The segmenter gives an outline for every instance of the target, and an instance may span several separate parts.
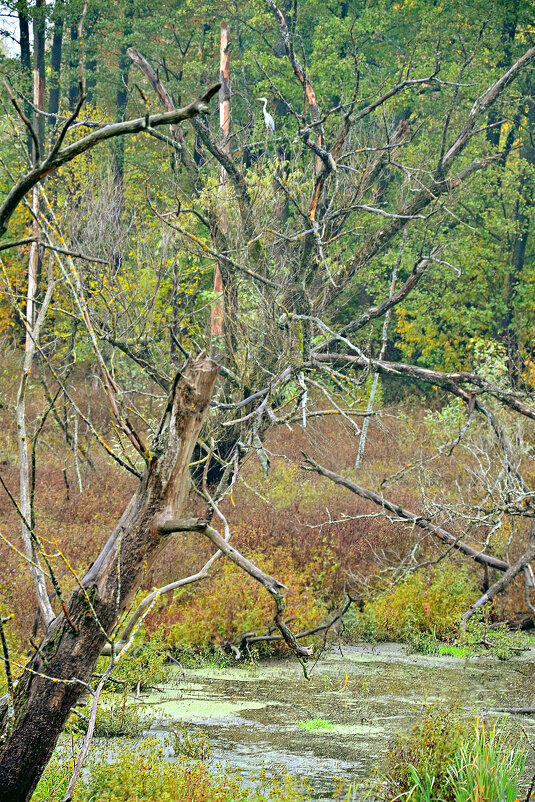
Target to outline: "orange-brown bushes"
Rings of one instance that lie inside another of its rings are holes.
[[[221,561],[213,577],[190,590],[177,594],[177,598],[147,620],[149,633],[163,624],[166,641],[170,647],[178,649],[192,649],[203,652],[227,642],[238,641],[246,633],[262,633],[272,626],[275,609],[274,600],[261,585],[229,561]],[[288,549],[278,546],[268,552],[248,552],[248,556],[264,570],[289,586],[286,596],[286,616],[296,633],[317,625],[325,618],[328,607],[328,598],[325,589],[337,567],[329,551],[319,551],[314,561],[295,561]],[[237,537],[236,546],[242,547]]]
[[[223,503],[236,547],[288,586],[288,617],[296,616],[294,630],[318,623],[328,610],[337,608],[352,572],[368,578],[387,565],[397,565],[419,535],[410,528],[382,518],[377,507],[315,474],[300,469],[302,449],[326,466],[374,489],[381,488],[383,480],[429,453],[429,432],[422,415],[409,422],[402,409],[392,408],[371,422],[363,467],[356,476],[353,465],[358,441],[340,415],[309,420],[307,428],[272,428],[265,442],[273,464],[270,477],[264,481],[254,452],[248,457],[242,474],[247,485],[237,482],[232,498]],[[79,434],[84,446],[89,445],[93,468],[80,459],[84,493],[79,493],[72,452],[65,445],[64,435],[50,414],[37,448],[36,530],[51,555],[61,551],[79,575],[87,569],[118,520],[137,482],[113,463],[88,434],[81,421]],[[173,643],[184,644],[189,635],[198,647],[230,640],[250,629],[265,629],[273,619],[273,603],[265,590],[221,559],[216,576],[191,588],[175,601],[166,598],[148,620],[151,631],[163,624]],[[0,585],[0,605],[17,615],[9,625],[11,636],[26,644],[37,608],[25,560],[0,541],[0,558],[3,570]],[[144,578],[143,588],[151,588],[198,571],[214,549],[200,534],[174,536],[165,551]],[[17,496],[16,440],[11,407],[16,393],[15,362],[0,383],[0,423],[4,430],[0,451],[2,478]],[[72,379],[79,406],[85,410],[90,406],[100,431],[111,437],[108,412],[81,369]],[[384,494],[412,511],[421,511],[421,492],[417,473],[410,470]],[[0,532],[20,548],[20,523],[15,509],[0,490]],[[496,615],[501,618],[524,606],[520,579],[509,594],[495,602]],[[443,457],[433,464],[446,492],[459,478],[453,461]],[[29,428],[34,430],[46,405],[37,380],[29,399]],[[66,596],[75,581],[61,556],[51,558]],[[420,544],[419,559],[436,558],[442,549],[429,538]],[[201,515],[205,509],[191,495],[189,511]],[[467,562],[469,571],[480,584],[483,572]]]

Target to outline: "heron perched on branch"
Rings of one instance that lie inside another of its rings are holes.
[[[263,113],[265,122],[266,129],[269,135],[273,135],[275,131],[275,125],[274,120],[271,114],[267,110],[267,98],[261,97],[257,99],[264,103]]]

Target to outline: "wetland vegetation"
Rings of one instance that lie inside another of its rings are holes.
[[[0,39],[0,306],[0,802],[371,800],[378,802],[528,802],[535,797],[534,725],[535,625],[535,283],[533,237],[535,182],[534,27],[529,0],[350,0],[169,0],[155,5],[133,0],[5,0]]]

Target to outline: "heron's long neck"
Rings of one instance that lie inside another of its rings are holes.
[[[265,115],[267,111],[267,100],[266,98],[263,102],[263,111]]]

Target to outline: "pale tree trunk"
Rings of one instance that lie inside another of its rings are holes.
[[[26,424],[26,399],[31,373],[34,355],[39,344],[40,334],[53,293],[54,283],[50,273],[47,290],[35,323],[29,318],[26,322],[27,340],[15,409],[17,426],[20,498],[19,505],[21,516],[21,533],[25,554],[29,561],[40,613],[46,627],[55,617],[49,600],[39,554],[34,546],[33,533],[33,512],[31,496],[32,490],[30,477],[29,448]],[[31,297],[28,291],[28,306]],[[37,187],[34,192],[38,192]]]
[[[26,339],[25,347],[27,352],[32,349],[31,338],[31,330],[35,321],[35,303],[37,291],[39,268],[39,249],[36,241],[31,243],[28,261],[27,296],[26,297],[26,318],[27,322]],[[35,216],[32,226],[32,236],[36,238],[39,236],[39,224],[37,219],[39,212],[39,191],[38,187],[34,187],[32,194],[32,211]]]
[[[33,527],[32,489],[31,485],[26,424],[26,396],[31,374],[34,355],[39,345],[40,333],[52,295],[54,283],[50,273],[48,287],[39,314],[36,314],[40,255],[37,242],[32,242],[29,255],[26,303],[26,338],[23,368],[16,403],[16,415],[18,439],[20,499],[20,510],[22,517],[22,539],[26,555],[29,561],[39,608],[45,627],[54,619],[54,613],[49,600],[38,552],[34,546]],[[35,107],[44,111],[45,101],[45,0],[37,0],[33,29],[34,40],[33,101]],[[45,121],[43,115],[35,111],[32,161],[35,167],[43,156],[45,133]],[[31,206],[34,218],[31,232],[36,239],[39,235],[39,212],[40,208],[39,189],[37,185],[33,188]]]
[[[44,112],[45,102],[45,21],[46,7],[45,0],[36,0],[34,22],[33,26],[34,46],[33,89],[33,101],[35,106]],[[45,119],[42,114],[36,113],[35,118],[35,127],[41,153],[43,148],[45,132]],[[37,158],[33,160],[37,164]]]
[[[222,138],[222,150],[226,155],[230,155],[230,101],[231,97],[230,84],[229,25],[222,21],[220,31],[220,76],[221,86],[219,100],[220,124],[220,130]],[[220,265],[216,262],[214,270],[213,290],[215,295],[211,310],[211,353],[214,358],[221,355],[223,346],[224,308],[224,288]],[[228,199],[228,173],[222,165],[220,173],[218,216],[221,233],[226,239],[228,235],[227,203]]]
[[[164,524],[182,512],[189,488],[189,461],[212,395],[218,371],[217,365],[203,354],[188,363],[174,381],[166,409],[140,484],[108,541],[69,601],[66,614],[60,614],[49,627],[41,645],[30,661],[14,691],[14,719],[9,723],[6,704],[0,711],[0,728],[4,728],[4,740],[0,747],[0,802],[22,802],[29,799],[50,757],[72,707],[86,689],[97,659],[111,635],[120,615],[132,600],[144,574],[168,540]]]
[[[37,0],[33,27],[34,47],[33,86],[33,104],[38,109],[45,110],[45,23],[44,19],[45,9],[44,0]],[[39,250],[36,242],[32,242],[29,255],[26,312],[27,321],[30,328],[33,326],[35,318],[35,300],[37,293],[39,266]],[[34,118],[34,128],[35,136],[32,149],[33,165],[37,165],[42,157],[44,145],[45,121],[43,115],[36,112]],[[36,186],[32,194],[32,210],[34,217],[32,228],[32,235],[37,238],[39,234],[39,225],[37,219],[39,212],[39,194]],[[27,351],[31,346],[29,339],[29,329],[27,329],[26,346]]]

